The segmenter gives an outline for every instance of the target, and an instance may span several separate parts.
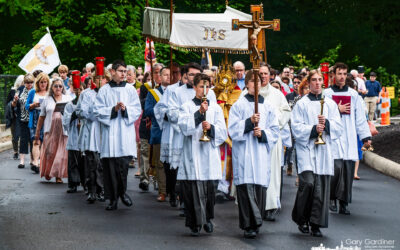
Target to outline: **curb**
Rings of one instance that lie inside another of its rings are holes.
[[[0,152],[3,152],[7,150],[12,149],[13,145],[12,147],[12,143],[11,140],[3,143],[0,143]]]
[[[368,151],[366,152],[365,152],[363,157],[364,159],[363,161],[370,167],[384,174],[400,180],[400,164],[380,156],[372,152]]]

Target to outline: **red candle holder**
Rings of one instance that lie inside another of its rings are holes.
[[[321,72],[323,76],[324,84],[324,85],[326,89],[329,85],[329,63],[321,63]]]
[[[81,72],[77,70],[71,72],[72,76],[72,80],[74,89],[79,89],[80,87],[81,78],[80,74]]]
[[[103,57],[97,57],[95,58],[96,64],[96,75],[99,76],[104,76],[104,66],[105,58]]]

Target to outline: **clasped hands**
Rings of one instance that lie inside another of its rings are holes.
[[[126,105],[125,107],[124,103],[120,102],[118,102],[116,106],[115,105],[114,109],[117,113],[119,110],[124,111],[126,110]]]

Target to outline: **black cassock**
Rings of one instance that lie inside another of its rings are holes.
[[[105,199],[109,199],[111,201],[115,201],[126,192],[127,188],[127,179],[129,163],[132,159],[132,156],[123,156],[125,157],[107,158],[102,158],[101,161],[103,169],[104,183],[104,187]]]
[[[331,200],[338,200],[343,202],[346,204],[351,203],[352,195],[352,189],[355,167],[355,162],[350,160],[336,159],[334,161],[334,175],[331,180],[331,184],[330,197]]]
[[[99,153],[90,151],[85,151],[84,162],[85,160],[85,165],[86,183],[89,193],[100,193],[103,189],[103,172]]]
[[[185,225],[191,229],[202,226],[214,218],[215,192],[215,187],[214,180],[201,181],[189,180],[180,180],[181,190],[183,198],[185,209],[186,221]]]
[[[238,206],[239,210],[239,227],[244,230],[248,230],[250,229],[257,230],[262,225],[264,214],[266,202],[266,194],[267,188],[260,185],[252,184],[242,184],[236,186]]]
[[[305,171],[299,174],[299,185],[294,206],[292,213],[292,217],[293,221],[300,225],[307,223],[311,223],[323,228],[328,227],[329,203],[330,181],[331,176],[327,175],[319,175],[315,174],[311,171]]]
[[[72,150],[68,150],[68,187],[71,188],[77,187],[80,183],[83,187],[85,184],[85,177],[84,164],[82,156],[80,151]]]

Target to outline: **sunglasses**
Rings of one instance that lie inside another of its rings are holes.
[[[63,88],[63,85],[56,84],[52,86],[55,88]]]
[[[25,82],[25,84],[33,84],[33,81],[27,81],[29,82]]]

